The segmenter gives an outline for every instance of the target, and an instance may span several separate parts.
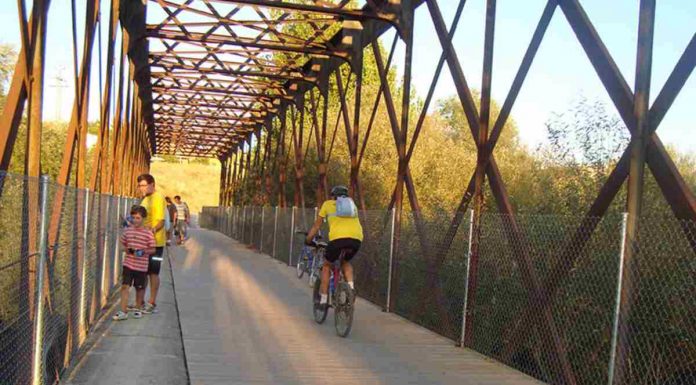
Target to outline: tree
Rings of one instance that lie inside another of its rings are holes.
[[[0,44],[0,107],[4,108],[8,83],[13,72],[17,55],[13,46],[8,44]]]

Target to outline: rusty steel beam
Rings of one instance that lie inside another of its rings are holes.
[[[633,306],[634,293],[636,281],[636,255],[639,251],[638,237],[643,203],[644,174],[646,159],[646,153],[650,127],[649,106],[649,99],[652,69],[653,45],[656,1],[652,0],[641,0],[640,4],[635,81],[635,93],[633,102],[633,114],[636,120],[636,124],[630,145],[631,151],[627,189],[627,219],[625,225],[625,242],[622,246],[624,253],[622,260],[622,269],[625,273],[621,276],[618,320],[615,353],[615,365],[610,368],[610,383],[623,384],[627,376],[628,368],[630,344],[630,337],[629,324]]]

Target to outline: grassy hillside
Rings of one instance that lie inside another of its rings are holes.
[[[219,183],[220,173],[220,164],[216,161],[211,161],[211,164],[187,163],[182,163],[154,162],[151,166],[151,172],[156,180],[157,190],[166,196],[174,197],[176,195],[180,195],[185,202],[187,202],[193,215],[200,212],[202,206],[214,206],[218,204]]]

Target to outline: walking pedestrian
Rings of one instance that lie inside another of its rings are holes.
[[[149,174],[143,174],[137,177],[138,188],[143,197],[141,205],[146,208],[148,215],[144,225],[154,233],[156,250],[155,254],[150,255],[148,267],[148,275],[150,287],[150,298],[145,304],[142,309],[143,313],[149,314],[157,311],[156,308],[156,301],[160,283],[159,275],[166,241],[165,221],[166,201],[162,195],[156,191],[155,180],[153,176]]]
[[[166,243],[169,247],[171,244],[171,239],[174,232],[177,216],[177,209],[172,200],[168,195],[165,199],[167,206],[167,212],[168,210],[171,225],[167,232],[167,239]]]
[[[190,214],[189,209],[187,204],[181,200],[181,196],[178,195],[174,197],[175,204],[177,211],[177,224],[176,228],[178,233],[178,244],[182,244],[186,238],[187,240],[187,228],[190,221]]]

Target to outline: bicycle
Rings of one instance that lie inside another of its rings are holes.
[[[334,313],[335,327],[337,334],[341,337],[346,337],[350,332],[352,327],[355,297],[354,291],[350,287],[346,281],[341,270],[341,266],[347,253],[353,251],[350,249],[342,249],[338,260],[334,262],[330,272],[329,285],[328,306],[322,308],[320,305],[321,293],[320,295],[321,276],[319,275],[314,283],[313,296],[313,313],[315,322],[322,324],[327,318],[329,306],[334,308]],[[338,277],[338,285],[335,284],[336,280],[335,277]]]
[[[320,233],[313,238],[313,245],[304,245],[301,251],[296,264],[296,272],[298,279],[301,279],[305,273],[309,273],[309,284],[312,288],[319,273],[320,264],[319,266],[318,263],[323,257],[323,253],[327,244],[319,241],[322,237]],[[308,232],[298,231],[296,233],[306,236]]]

